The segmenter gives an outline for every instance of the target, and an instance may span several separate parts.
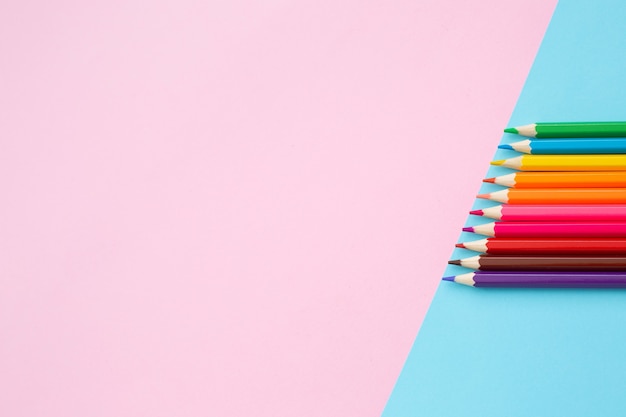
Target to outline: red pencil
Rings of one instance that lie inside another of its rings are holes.
[[[456,244],[456,247],[489,254],[504,255],[620,255],[626,255],[626,238],[486,238],[478,240],[460,243]]]
[[[462,231],[477,233],[494,237],[626,237],[626,222],[530,222],[494,222],[490,223],[469,227],[464,227]]]

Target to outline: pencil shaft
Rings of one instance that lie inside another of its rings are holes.
[[[522,272],[490,271],[477,271],[474,276],[475,287],[509,287],[518,288],[522,287],[535,288],[626,288],[626,272],[538,272],[526,273]]]
[[[513,204],[600,204],[619,204],[626,203],[626,188],[574,188],[552,189],[545,188],[541,189],[522,189],[510,188],[489,194],[493,200]],[[498,196],[506,196],[506,199],[498,198]]]
[[[535,256],[520,256],[506,255],[502,256],[486,255],[482,255],[474,262],[461,263],[462,266],[473,267],[468,265],[477,264],[478,269],[486,271],[515,271],[513,270],[522,271],[626,271],[626,256],[545,256],[541,257]]]
[[[574,138],[597,137],[626,137],[626,122],[620,121],[618,122],[586,122],[536,123],[537,138]]]
[[[472,242],[464,243],[468,249],[495,255],[523,255],[530,256],[535,255],[539,256],[574,255],[582,256],[589,255],[619,255],[626,256],[626,238],[490,238]]]
[[[546,222],[495,222],[495,223],[473,226],[473,232],[495,237],[599,237],[626,237],[626,222],[556,222],[552,223]]]
[[[527,204],[523,205],[509,204],[492,207],[481,210],[483,216],[505,221],[533,221],[537,222],[542,221],[548,222],[565,221],[575,222],[586,221],[619,221],[626,222],[626,204]]]
[[[615,154],[626,153],[626,138],[596,138],[592,139],[586,138],[580,138],[575,140],[563,139],[549,139],[529,140],[517,142],[507,145],[501,145],[504,149],[512,148],[517,151],[537,155],[585,154]]]
[[[505,132],[514,133],[518,133],[527,136],[541,138],[563,138],[626,137],[626,122],[620,121],[612,122],[552,122],[536,123],[515,128],[505,129]]]
[[[603,172],[518,172],[501,176],[486,180],[485,181],[509,187],[522,188],[615,188],[626,187],[626,172],[622,171],[609,171]]]
[[[525,171],[575,171],[579,172],[584,171],[626,171],[626,154],[622,154],[608,155],[604,154],[602,155],[525,155],[505,160],[492,162],[492,164]]]

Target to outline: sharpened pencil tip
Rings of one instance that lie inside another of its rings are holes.
[[[467,232],[472,232],[472,233],[474,232],[474,228],[472,227],[463,227],[462,231]]]
[[[505,160],[494,160],[496,161],[491,161],[490,164],[493,165],[499,166],[504,164]]]
[[[498,146],[499,149],[512,150],[514,150],[512,146],[509,144],[502,144]]]
[[[471,210],[469,213],[469,214],[474,215],[483,216],[484,213],[482,209],[481,211],[480,209],[478,210]]]
[[[488,183],[495,183],[495,177],[493,178],[486,178],[482,180],[483,182]]]
[[[462,243],[458,243],[454,245],[456,246],[454,247],[461,248],[465,248],[465,245]]]
[[[455,265],[459,265],[459,266],[461,265],[461,261],[459,260],[450,260],[449,259],[448,264]]]
[[[519,134],[519,131],[515,128],[507,128],[505,129],[504,130],[505,133]]]
[[[442,280],[447,281],[455,282],[454,281],[455,277],[453,276],[445,276],[447,277],[443,277]]]
[[[490,199],[490,194],[479,194],[478,193],[477,198],[486,199]]]

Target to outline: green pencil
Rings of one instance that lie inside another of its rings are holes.
[[[626,122],[622,121],[616,121],[612,122],[559,122],[537,123],[505,129],[504,132],[509,133],[518,134],[529,137],[542,138],[570,138],[613,137],[626,137]]]

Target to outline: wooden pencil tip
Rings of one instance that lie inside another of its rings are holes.
[[[472,232],[472,233],[474,232],[474,228],[472,227],[463,227],[462,231],[467,232]]]
[[[515,128],[507,128],[505,129],[504,130],[505,133],[519,134],[519,131]]]
[[[465,245],[462,243],[458,243],[454,245],[456,246],[454,247],[461,248],[465,248]]]
[[[450,260],[449,259],[448,264],[455,265],[459,265],[459,266],[461,265],[461,261],[459,260]]]
[[[447,281],[455,282],[454,281],[455,277],[453,276],[445,276],[447,277],[443,277],[442,280]]]
[[[472,210],[468,213],[472,215],[483,216],[484,214],[483,210],[479,209],[477,210]]]
[[[491,177],[493,178],[486,178],[482,180],[483,182],[488,183],[495,183],[495,177]]]
[[[499,166],[504,164],[505,160],[494,160],[496,161],[491,161],[491,163],[489,164]]]
[[[479,194],[478,193],[477,198],[486,199],[490,199],[490,194]]]

